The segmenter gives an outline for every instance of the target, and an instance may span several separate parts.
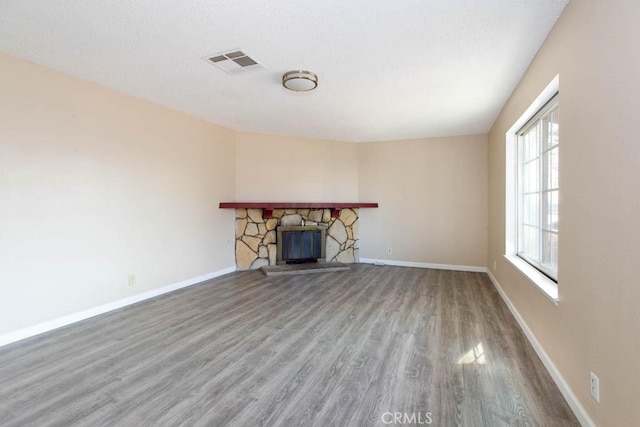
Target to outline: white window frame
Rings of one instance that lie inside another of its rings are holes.
[[[558,147],[558,145],[546,146],[543,141],[548,140],[550,136],[548,127],[543,126],[543,119],[551,114],[551,110],[556,110],[559,104],[559,94],[557,93],[517,132],[518,170],[518,225],[522,227],[518,231],[517,240],[518,248],[517,255],[557,283],[557,271],[551,268],[543,263],[544,234],[553,234],[557,236],[558,232],[550,227],[545,227],[545,215],[548,211],[548,201],[546,196],[554,191],[557,195],[558,188],[549,187],[547,163],[544,158],[546,154]],[[539,179],[538,188],[526,194],[535,194],[539,196],[537,214],[537,224],[526,226],[524,216],[524,198],[525,190],[521,187],[525,182],[523,175],[524,163],[538,162],[537,174]],[[536,157],[524,162],[522,146],[524,135],[535,127],[541,132],[536,134],[538,139],[536,149]],[[539,238],[538,254],[534,257],[526,253],[522,247],[523,241],[524,227],[529,227],[536,230]]]
[[[506,210],[505,215],[505,258],[524,275],[554,303],[558,303],[558,283],[517,255],[518,216],[518,152],[517,148],[518,142],[518,134],[526,124],[530,122],[550,100],[559,93],[559,78],[557,74],[553,79],[513,125],[505,135],[506,150],[505,205]]]

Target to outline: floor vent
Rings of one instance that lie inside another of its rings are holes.
[[[203,59],[222,70],[232,75],[265,68],[261,63],[240,49],[231,50],[203,57]]]

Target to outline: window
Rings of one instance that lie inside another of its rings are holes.
[[[559,158],[559,76],[555,77],[505,134],[506,173],[505,183],[505,258],[552,301],[558,304],[558,255],[559,185],[558,178]]]
[[[558,96],[557,94],[517,132],[517,255],[553,280],[557,280],[558,260],[558,167],[559,133]]]

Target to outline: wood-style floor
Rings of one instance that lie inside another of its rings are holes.
[[[398,411],[405,421],[428,421],[437,426],[508,426],[517,425],[564,426],[579,425],[572,412],[485,274],[370,265],[354,265],[352,271],[300,276],[266,277],[259,271],[234,273],[0,349],[0,426],[112,426],[171,426],[184,425],[221,426],[302,425],[335,426],[388,425]]]

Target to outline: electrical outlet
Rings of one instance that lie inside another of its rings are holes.
[[[592,397],[598,402],[600,401],[599,394],[599,380],[597,376],[592,372],[590,374],[590,389]]]
[[[392,247],[388,247],[387,249],[387,253],[390,254],[392,254]]]
[[[497,269],[497,263],[495,259],[493,261],[493,270],[496,271]]]
[[[136,281],[136,277],[135,274],[130,274],[128,277],[128,285],[130,286],[134,286]]]

